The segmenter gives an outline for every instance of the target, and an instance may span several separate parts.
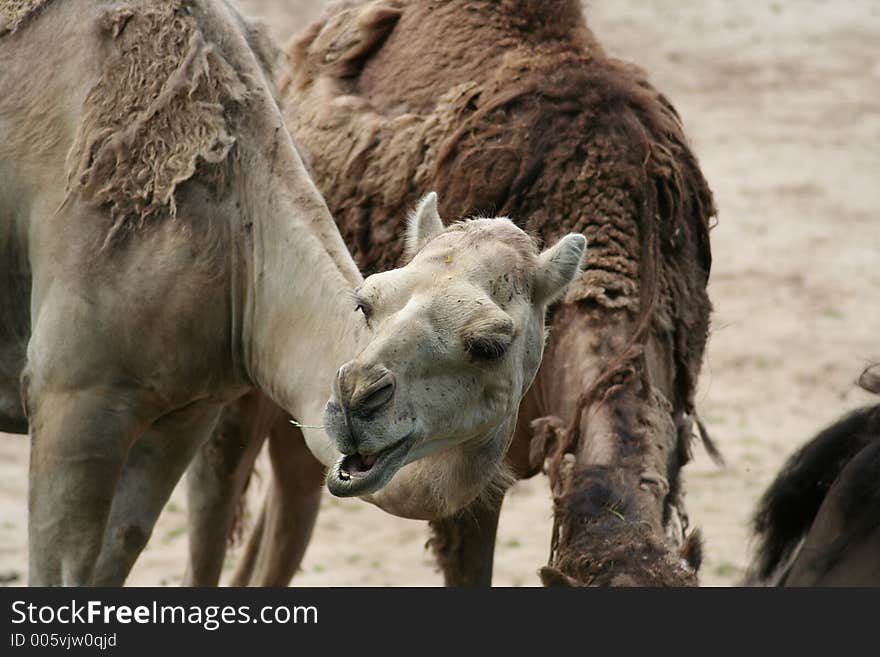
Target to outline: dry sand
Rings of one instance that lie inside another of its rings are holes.
[[[736,584],[749,560],[748,519],[756,500],[790,452],[841,413],[872,400],[853,385],[864,365],[880,360],[880,226],[876,217],[880,164],[880,6],[872,1],[791,0],[738,2],[719,0],[596,0],[587,7],[591,26],[611,53],[640,63],[678,108],[717,200],[720,222],[712,234],[714,258],[710,292],[716,310],[698,397],[699,408],[729,462],[725,469],[714,467],[700,450],[685,472],[690,521],[703,529],[707,548],[701,582],[710,585]],[[327,497],[297,585],[434,585],[442,583],[424,546],[428,531],[424,523],[395,519],[364,503]],[[516,485],[505,501],[496,553],[496,585],[538,585],[537,568],[547,560],[551,506],[544,477]],[[4,436],[0,440],[0,575],[26,580],[26,506],[27,438]],[[179,584],[186,554],[185,499],[178,488],[129,580],[134,585]],[[315,0],[237,0],[245,13],[264,16],[273,34],[282,42],[316,15],[323,3]],[[260,485],[250,495],[255,509]],[[230,563],[240,556],[240,548],[231,552]]]

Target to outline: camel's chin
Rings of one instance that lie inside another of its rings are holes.
[[[377,491],[387,484],[406,462],[414,441],[410,435],[404,438],[374,455],[365,456],[360,454],[343,455],[328,471],[326,479],[327,487],[331,494],[340,497],[350,497],[368,495]]]

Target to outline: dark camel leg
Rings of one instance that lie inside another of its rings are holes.
[[[233,586],[287,586],[299,567],[310,539],[319,508],[324,478],[324,468],[309,451],[303,439],[301,431],[289,423],[288,417],[283,416],[275,423],[270,434],[269,450],[272,467],[272,478],[258,524],[249,538],[244,557],[232,580]]]
[[[93,582],[98,586],[122,586],[137,558],[146,545],[158,517],[197,449],[215,427],[220,408],[217,404],[197,404],[161,418],[130,449],[113,501]]]
[[[201,446],[187,473],[187,508],[189,527],[189,559],[183,583],[188,586],[216,586],[219,582],[229,536],[233,529],[237,510],[261,447],[273,421],[281,415],[281,411],[260,393],[252,392],[228,405],[221,414],[221,418],[212,436]]]
[[[488,500],[478,500],[467,507],[453,517],[431,522],[432,537],[429,541],[444,577],[445,585],[451,587],[486,587],[491,586],[497,528],[504,495],[499,493]],[[530,420],[538,414],[539,407],[537,396],[530,391],[521,403],[516,430],[506,457],[507,464],[517,478],[527,478],[539,471],[529,463],[531,434]]]
[[[432,536],[430,543],[444,576],[445,585],[451,587],[491,587],[495,543],[498,521],[504,496],[500,494],[489,502],[478,500],[467,507],[454,517],[431,522]]]
[[[267,502],[269,492],[268,490],[265,497],[255,524],[248,536],[243,555],[237,566],[230,583],[231,586],[248,586],[251,576],[254,571],[263,538],[266,514],[268,513]]]

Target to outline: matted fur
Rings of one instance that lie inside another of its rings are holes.
[[[298,110],[288,114],[295,136],[317,157],[311,166],[346,239],[363,270],[368,274],[400,264],[404,247],[398,224],[422,189],[435,189],[442,200],[441,215],[508,215],[523,228],[549,242],[568,232],[584,232],[590,243],[585,274],[569,289],[568,301],[591,301],[605,308],[624,308],[636,315],[661,315],[662,329],[669,330],[668,317],[673,317],[683,397],[691,397],[707,332],[709,304],[704,290],[711,262],[708,237],[709,219],[715,212],[711,193],[689,148],[676,111],[635,66],[606,57],[583,24],[579,11],[558,2],[557,14],[578,20],[551,30],[551,15],[536,11],[537,3],[518,0],[525,7],[510,26],[502,23],[510,15],[497,8],[497,20],[488,20],[484,2],[414,3],[380,51],[370,56],[351,88],[369,98],[371,105],[354,96],[341,97],[331,108],[297,103],[298,89],[289,78],[281,89]],[[455,64],[467,65],[477,44],[481,52],[480,69],[467,83],[456,66],[436,67],[436,61],[401,56],[412,45],[406,28],[419,23],[429,11],[433,30],[444,24],[438,12],[462,22],[459,33],[471,28],[485,34],[481,40],[468,33],[453,45],[427,32],[419,39],[455,53]],[[510,46],[511,39],[492,39],[493,34],[531,29],[531,13],[543,16],[542,29],[565,35],[534,48]],[[319,23],[291,44],[289,54],[297,71],[310,70],[310,50],[327,44],[312,44]],[[394,98],[384,98],[377,67],[385,79],[394,79]],[[354,113],[355,129],[339,130]],[[428,101],[423,98],[436,89],[448,89]],[[699,276],[690,275],[689,267],[698,267]],[[479,25],[467,25],[469,14]]]
[[[14,33],[41,10],[53,0],[0,0],[0,36],[9,33]]]
[[[604,407],[615,421],[614,463],[628,478],[613,485],[639,490],[642,469],[663,473],[663,522],[684,517],[679,470],[689,460],[694,393],[707,337],[711,307],[706,290],[711,261],[709,228],[716,207],[674,108],[638,67],[607,56],[586,26],[578,0],[470,0],[387,2],[344,2],[289,46],[293,69],[283,88],[291,130],[305,150],[314,154],[312,173],[361,269],[369,274],[399,264],[405,256],[399,222],[421,193],[436,189],[442,202],[441,215],[507,215],[528,232],[549,243],[567,232],[583,232],[589,242],[584,274],[570,286],[563,303],[578,310],[577,320],[600,364],[600,374],[581,389],[576,409],[536,463],[547,461],[553,481],[583,481],[577,476],[562,478],[562,458],[577,453],[584,438],[583,411]],[[595,521],[574,483],[558,489],[555,537],[568,536],[569,555],[554,555],[574,569],[584,546],[597,537],[571,542],[570,538]],[[648,377],[646,350],[650,341],[669,352],[668,372],[673,387],[668,400],[659,400]],[[621,531],[621,541],[607,537],[607,546],[623,546],[636,537],[612,516],[603,531]],[[656,582],[693,581],[692,573],[677,573],[677,559],[668,559],[671,580],[664,571]],[[656,457],[655,443],[669,441],[668,458]]]
[[[164,0],[160,2],[142,2],[111,10],[103,17],[102,26],[111,40],[111,53],[104,66],[102,76],[86,98],[82,118],[68,161],[68,194],[76,192],[83,199],[108,208],[113,218],[107,241],[122,229],[142,226],[147,220],[176,215],[175,189],[199,171],[200,178],[220,190],[226,173],[220,165],[226,160],[235,141],[230,118],[247,94],[246,87],[236,72],[202,36],[184,1]]]

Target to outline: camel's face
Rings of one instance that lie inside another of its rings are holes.
[[[586,244],[581,235],[569,236],[540,256],[529,237],[507,219],[477,219],[444,230],[436,212],[436,197],[430,194],[420,205],[410,225],[410,251],[417,253],[407,266],[369,277],[354,295],[371,332],[371,341],[356,358],[340,367],[324,420],[341,456],[326,478],[330,491],[339,496],[364,496],[393,514],[429,519],[453,513],[477,497],[500,472],[521,399],[538,370],[543,350],[545,308],[577,273]]]

